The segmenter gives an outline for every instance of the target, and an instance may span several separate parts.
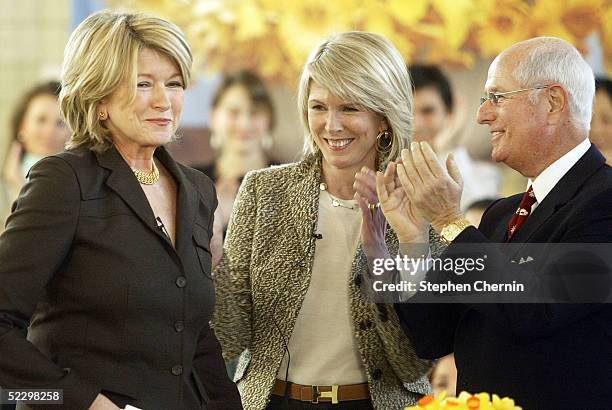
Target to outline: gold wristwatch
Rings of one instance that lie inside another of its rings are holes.
[[[461,218],[445,225],[443,227],[440,232],[440,237],[445,243],[450,244],[463,230],[472,225],[467,219]]]

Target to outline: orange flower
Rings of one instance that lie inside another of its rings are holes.
[[[406,407],[405,410],[495,410],[521,410],[521,407],[515,406],[514,400],[506,397],[502,399],[498,396],[494,394],[491,399],[490,395],[486,393],[481,393],[474,395],[462,391],[457,398],[453,397],[446,398],[446,392],[441,393],[436,399],[431,396],[425,396],[419,400],[416,406]]]
[[[478,397],[474,396],[473,396],[468,399],[467,400],[466,402],[468,409],[479,409],[480,407],[480,400]]]
[[[430,395],[427,395],[423,397],[418,401],[418,406],[420,407],[424,407],[434,402],[435,401],[434,397]]]

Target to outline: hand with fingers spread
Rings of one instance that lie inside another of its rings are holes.
[[[355,181],[353,186],[355,190],[355,197],[361,210],[362,218],[361,235],[362,247],[364,252],[368,258],[385,258],[390,256],[385,242],[386,224],[385,218],[379,208],[375,206],[378,202],[378,198],[376,192],[376,174],[367,167],[363,167],[355,176]]]
[[[376,176],[376,187],[378,198],[380,198],[380,207],[390,225],[396,233],[401,243],[427,243],[428,239],[427,234],[427,221],[422,218],[417,212],[399,181],[397,173],[398,162],[392,162],[388,164],[384,174],[379,171]]]
[[[452,155],[448,156],[445,167],[441,165],[431,146],[425,142],[412,143],[410,149],[404,149],[401,154],[402,164],[397,166],[397,173],[403,187],[420,215],[430,222],[434,229],[438,232],[446,225],[462,218],[463,216],[460,210],[460,203],[463,186],[463,180]]]

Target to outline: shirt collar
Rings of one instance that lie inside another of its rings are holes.
[[[541,203],[544,199],[561,179],[578,161],[588,150],[591,146],[589,139],[585,138],[586,139],[550,165],[539,175],[533,181],[529,178],[528,183],[528,188],[531,184],[538,204]]]

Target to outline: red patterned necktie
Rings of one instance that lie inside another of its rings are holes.
[[[524,223],[527,219],[531,212],[532,205],[537,202],[531,185],[525,194],[522,199],[518,208],[508,224],[507,237],[507,241],[505,242],[510,242],[512,238]]]

